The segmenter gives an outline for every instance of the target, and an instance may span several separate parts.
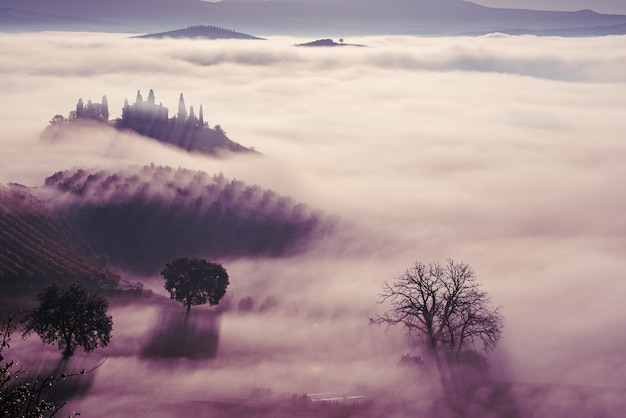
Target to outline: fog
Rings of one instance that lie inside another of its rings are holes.
[[[322,49],[293,47],[306,39],[278,38],[267,41],[227,41],[135,40],[122,35],[43,33],[0,35],[0,127],[0,182],[42,186],[46,177],[71,167],[109,170],[153,164],[216,173],[273,190],[339,220],[334,231],[320,238],[304,253],[282,258],[236,258],[224,263],[231,278],[227,302],[233,307],[220,315],[218,355],[212,360],[149,360],[137,356],[164,319],[160,308],[113,304],[114,328],[111,346],[83,360],[91,364],[108,355],[87,396],[70,404],[88,416],[119,416],[152,401],[153,416],[176,416],[181,402],[246,397],[250,388],[269,388],[275,393],[345,393],[356,395],[410,392],[418,406],[398,417],[429,408],[428,398],[439,387],[418,372],[397,366],[398,358],[411,350],[401,331],[368,326],[368,318],[385,307],[376,304],[382,282],[397,276],[414,261],[444,261],[447,257],[470,264],[505,319],[504,339],[490,358],[494,378],[514,383],[522,416],[589,416],[594,413],[617,416],[626,409],[621,396],[626,388],[624,336],[626,280],[626,192],[626,144],[623,139],[623,113],[626,106],[626,53],[623,37],[575,39],[495,35],[475,38],[376,37],[345,39],[369,47]],[[54,114],[69,114],[79,98],[97,101],[106,93],[112,117],[119,117],[125,96],[132,100],[139,88],[145,96],[150,88],[172,114],[182,91],[188,105],[203,105],[206,122],[220,125],[232,140],[255,148],[262,156],[230,156],[218,159],[190,154],[129,134],[88,128],[51,142],[38,137]],[[24,352],[54,359],[61,355],[32,339],[19,343]],[[122,273],[163,295],[161,277],[137,277]],[[249,315],[236,311],[237,302],[250,295],[256,304]],[[176,312],[177,306],[164,304],[163,310]]]

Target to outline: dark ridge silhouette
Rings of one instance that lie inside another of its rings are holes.
[[[151,165],[140,168],[136,167],[116,172],[75,169],[57,173],[45,180],[46,188],[54,194],[52,203],[80,233],[82,238],[96,249],[108,255],[114,264],[140,274],[152,274],[160,272],[165,263],[182,256],[199,256],[214,259],[247,256],[287,256],[302,251],[311,240],[329,231],[333,224],[327,217],[270,190],[235,180],[228,180],[220,174],[211,177],[207,173]]]
[[[305,47],[344,47],[348,46],[355,47],[364,47],[367,45],[353,44],[345,43],[342,38],[338,41],[340,42],[336,42],[332,39],[326,38],[328,39],[320,39],[306,43],[296,44],[296,46]]]
[[[626,23],[624,24],[605,26],[583,27],[577,27],[557,29],[544,29],[540,30],[518,29],[507,29],[499,31],[498,32],[514,36],[523,35],[548,36],[571,37],[593,37],[617,35],[626,35]],[[487,32],[475,32],[471,33],[468,33],[469,36],[476,36],[488,34]]]
[[[120,30],[119,25],[112,22],[103,21],[97,18],[72,16],[70,12],[66,14],[47,13],[11,7],[0,7],[0,32],[57,30],[61,29],[69,31],[78,31],[93,30],[97,28],[117,29]]]
[[[210,128],[204,117],[202,104],[196,116],[192,105],[187,109],[182,92],[179,101],[178,114],[170,119],[168,108],[156,103],[154,93],[151,88],[147,100],[143,99],[140,91],[137,92],[136,101],[131,105],[126,99],[124,104],[121,118],[109,122],[109,110],[107,98],[103,96],[101,103],[89,101],[85,104],[83,100],[79,98],[75,110],[70,113],[67,118],[62,115],[58,114],[51,119],[50,124],[42,133],[42,139],[52,140],[63,135],[64,131],[75,127],[77,122],[88,121],[94,121],[100,124],[113,127],[119,131],[129,130],[164,143],[172,145],[190,152],[196,152],[215,156],[228,152],[256,152],[229,139],[219,124]]]
[[[195,25],[182,29],[174,30],[166,32],[155,33],[138,36],[134,36],[133,38],[150,38],[154,39],[173,38],[184,38],[217,39],[237,39],[260,40],[264,39],[247,34],[238,32],[233,30],[211,25]]]
[[[107,269],[102,259],[98,259],[88,246],[76,238],[68,224],[48,210],[42,201],[34,197],[29,188],[12,184],[7,186],[0,185],[0,286],[7,288],[39,288],[43,283],[53,280],[65,283],[78,281],[92,288],[115,288],[118,284],[119,277]]]

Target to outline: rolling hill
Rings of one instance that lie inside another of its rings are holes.
[[[32,194],[31,189],[13,184],[8,186],[0,185],[0,285],[4,288],[35,288],[48,281],[55,280],[64,283],[79,281],[93,288],[116,288],[119,277],[108,269],[103,261],[75,236],[69,224],[49,210],[43,202]]]
[[[166,263],[177,257],[186,256],[197,256],[221,259],[243,257],[277,257],[293,255],[305,250],[311,241],[332,230],[334,223],[329,217],[276,192],[235,180],[229,180],[220,175],[210,176],[203,172],[151,165],[143,167],[130,167],[114,171],[74,169],[56,173],[46,179],[46,194],[50,197],[49,206],[70,223],[81,237],[93,248],[109,256],[112,264],[135,273],[148,275],[158,273]]]
[[[164,32],[148,34],[134,37],[135,38],[161,39],[165,38],[182,39],[235,39],[258,40],[264,39],[250,35],[238,32],[228,29],[210,25],[195,25],[186,28]]]
[[[169,109],[161,104],[156,104],[154,92],[150,90],[147,100],[143,99],[140,91],[138,91],[136,100],[131,106],[126,99],[121,118],[109,121],[108,102],[105,95],[100,103],[89,100],[86,105],[80,98],[75,110],[70,112],[67,119],[58,113],[40,135],[43,140],[54,141],[70,133],[82,132],[86,134],[94,128],[109,130],[113,134],[114,130],[123,131],[130,131],[151,139],[194,153],[199,153],[215,156],[219,156],[225,153],[257,153],[251,148],[245,147],[227,137],[220,124],[211,128],[204,120],[202,107],[201,105],[197,117],[192,106],[187,110],[182,92],[180,96],[178,114],[170,118]]]

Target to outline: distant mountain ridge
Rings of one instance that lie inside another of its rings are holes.
[[[80,31],[91,31],[103,28],[109,28],[106,30],[113,31],[123,30],[125,29],[114,22],[103,21],[97,18],[79,17],[68,15],[59,14],[55,11],[47,12],[32,11],[14,7],[0,7],[0,32],[57,30]],[[0,6],[5,2],[0,1]]]
[[[522,29],[506,29],[499,32],[506,34],[515,36],[520,35],[551,36],[568,37],[594,37],[599,36],[622,35],[626,35],[626,23],[623,24],[607,26],[583,27],[555,29],[534,30]],[[484,32],[475,32],[466,34],[472,36],[487,34]]]
[[[5,16],[3,28],[14,31],[16,26],[31,28],[38,26],[49,28],[53,26],[60,30],[75,30],[75,26],[68,19],[85,19],[92,22],[92,30],[144,32],[154,32],[166,27],[184,27],[198,23],[239,28],[249,33],[259,33],[265,35],[298,35],[317,36],[332,33],[338,36],[355,35],[406,34],[453,35],[468,33],[504,32],[511,29],[531,31],[544,31],[579,28],[614,27],[626,23],[626,15],[605,15],[586,10],[575,12],[557,12],[490,8],[460,0],[388,0],[384,2],[376,0],[282,0],[278,1],[250,0],[224,0],[217,3],[205,2],[198,0],[112,0],[105,2],[88,2],[81,0],[0,0],[0,8],[11,8],[18,11],[55,15],[58,22],[29,22]],[[66,16],[67,23],[63,23],[62,16]]]

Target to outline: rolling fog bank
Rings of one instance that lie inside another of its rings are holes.
[[[0,89],[1,126],[0,181],[43,187],[46,178],[62,170],[124,170],[129,166],[167,166],[218,174],[286,196],[334,219],[332,233],[314,237],[303,252],[272,257],[246,255],[228,260],[230,308],[206,322],[220,327],[215,358],[171,360],[141,357],[145,346],[172,323],[178,305],[151,301],[113,305],[114,326],[111,346],[93,355],[109,357],[98,370],[88,395],[69,404],[89,416],[119,416],[146,407],[157,416],[175,416],[223,398],[247,398],[254,388],[270,388],[275,403],[281,394],[326,392],[365,396],[375,404],[353,416],[382,416],[379,407],[398,416],[450,416],[438,383],[419,370],[397,366],[399,357],[412,350],[400,331],[369,326],[368,318],[383,308],[376,303],[382,282],[398,275],[413,261],[442,261],[449,257],[470,264],[505,319],[504,339],[490,358],[492,381],[509,382],[503,404],[515,407],[517,416],[618,416],[624,412],[625,366],[622,301],[625,295],[626,199],[622,184],[626,174],[622,119],[626,101],[626,54],[623,37],[579,39],[491,36],[475,38],[438,38],[380,37],[345,39],[370,48],[306,49],[291,46],[306,39],[279,38],[261,43],[126,39],[123,35],[45,33],[0,35]],[[107,97],[114,104],[154,87],[163,103],[175,103],[181,91],[189,105],[203,105],[205,121],[222,126],[232,140],[261,152],[261,156],[232,156],[216,159],[193,155],[130,134],[81,131],[53,142],[40,141],[39,134],[56,113],[65,114],[79,99]],[[32,338],[18,345],[34,356],[56,359],[61,355]],[[142,280],[147,288],[164,295],[159,274],[143,278],[122,270],[123,279]],[[252,312],[242,312],[237,307],[244,297],[254,298]],[[259,417],[271,414],[256,404],[246,414]],[[484,406],[477,406],[475,416],[486,416]],[[303,416],[319,414],[303,407]],[[209,332],[199,324],[198,336]]]

